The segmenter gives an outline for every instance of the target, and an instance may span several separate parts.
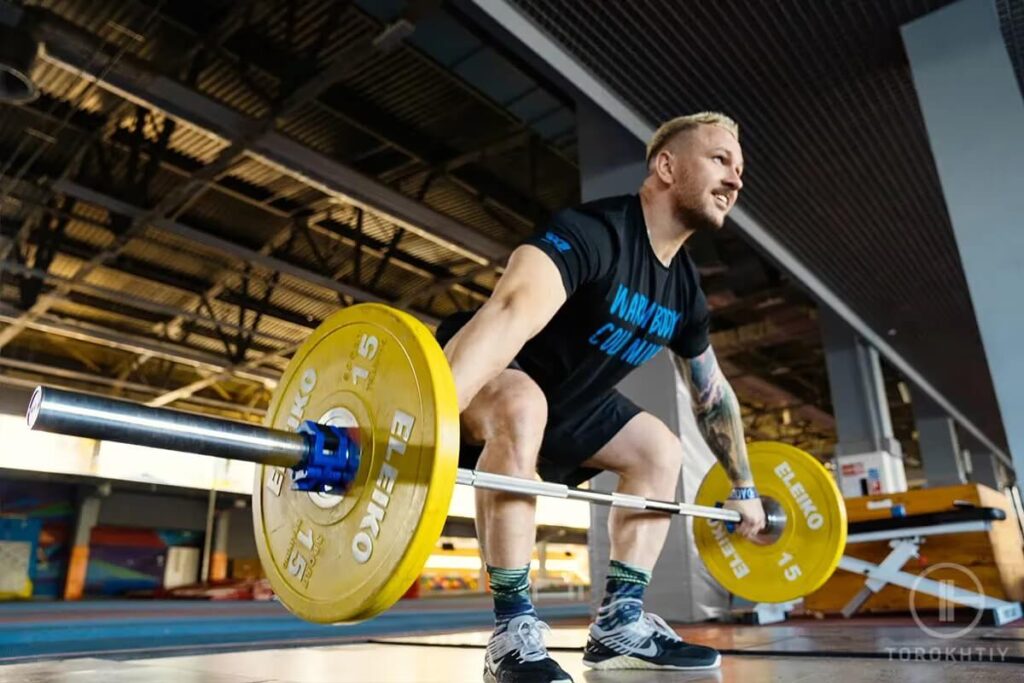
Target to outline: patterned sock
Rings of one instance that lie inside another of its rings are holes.
[[[632,622],[639,618],[642,611],[642,602],[645,589],[650,582],[651,572],[644,569],[611,559],[606,582],[606,593],[597,614],[596,622],[598,627],[607,629],[619,624]]]
[[[502,630],[512,618],[522,615],[535,612],[530,599],[529,565],[519,568],[501,568],[488,565],[487,570],[489,574],[489,585],[493,595],[495,619],[497,630]]]

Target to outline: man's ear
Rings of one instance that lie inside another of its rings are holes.
[[[674,177],[673,165],[674,157],[672,153],[667,149],[661,149],[655,157],[654,162],[654,170],[660,180],[666,184],[671,184]]]

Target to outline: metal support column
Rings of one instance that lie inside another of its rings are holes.
[[[962,460],[968,481],[982,484],[998,491],[1002,491],[1003,486],[1000,480],[1001,473],[1001,465],[991,451],[968,434],[958,431]]]
[[[965,465],[968,465],[970,481],[985,485],[996,490],[1000,490],[996,466],[993,455],[983,449],[974,450],[964,449],[964,456]]]
[[[966,483],[967,477],[957,430],[951,417],[928,397],[918,392],[912,392],[912,402],[922,463],[928,487],[948,486]]]
[[[864,341],[846,322],[826,307],[820,306],[821,328],[838,439],[835,451],[841,488],[845,497],[856,497],[869,494],[905,491],[907,486],[901,444],[894,438],[888,402],[878,352]]]
[[[820,317],[830,388],[838,435],[837,456],[875,451],[884,451],[896,456],[902,456],[901,444],[894,438],[878,353],[861,339],[848,324],[826,308],[820,308]]]

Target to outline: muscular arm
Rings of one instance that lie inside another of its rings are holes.
[[[710,345],[701,355],[690,359],[675,359],[689,382],[694,412],[702,434],[713,453],[725,469],[734,486],[753,486],[753,482],[745,443],[739,403],[729,383],[722,374],[713,351]]]
[[[508,264],[492,295],[473,317],[448,343],[444,349],[454,375],[460,412],[466,408],[484,385],[505,369],[527,341],[539,332],[551,319],[567,298],[559,269],[545,253],[533,246],[525,245],[515,250],[510,257]]]

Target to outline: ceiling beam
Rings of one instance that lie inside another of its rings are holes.
[[[269,270],[284,273],[336,293],[353,297],[358,301],[389,303],[387,299],[362,289],[338,281],[326,276],[258,251],[167,218],[159,218],[152,221],[151,225],[158,229]],[[54,183],[54,190],[115,213],[130,217],[134,220],[146,214],[147,210],[67,180]],[[419,311],[408,311],[430,325],[438,322],[435,318]]]
[[[316,98],[368,56],[377,46],[376,40],[364,35],[345,45],[344,49],[334,55],[327,66],[294,88],[274,106],[270,113],[258,119],[247,120],[246,125],[223,136],[227,145],[221,148],[211,162],[198,169],[188,178],[163,195],[152,208],[141,209],[137,212],[110,209],[122,216],[130,218],[130,222],[116,232],[114,241],[92,259],[82,264],[72,277],[73,281],[84,280],[94,271],[124,252],[131,240],[151,225],[172,222],[203,194],[212,183],[250,149],[274,133],[278,123]],[[0,332],[0,349],[12,340],[35,319],[45,314],[53,302],[70,291],[66,285],[60,285],[54,295],[35,303],[16,321]],[[126,53],[123,49],[99,69],[95,82],[107,77],[121,63]],[[90,36],[78,27],[47,12],[42,13],[50,16],[49,29],[60,23],[68,33]],[[221,247],[217,238],[199,233],[185,238],[195,240],[217,249]],[[100,40],[85,65],[94,64],[93,57],[105,46]],[[50,38],[44,38],[44,55],[50,55]],[[360,300],[380,301],[377,297],[364,295]],[[167,124],[171,131],[178,118],[174,117]],[[65,181],[69,173],[65,170],[57,182]],[[253,262],[258,262],[260,254],[253,251]],[[81,76],[85,75],[82,69],[71,68]],[[40,27],[40,34],[47,35],[48,29]],[[203,236],[214,243],[203,242]],[[131,97],[125,97],[125,102],[131,102]]]
[[[45,313],[26,323],[28,328],[50,334],[127,351],[138,354],[146,353],[198,369],[219,372],[230,366],[228,360],[222,356],[160,339],[120,331],[81,321]],[[259,382],[269,387],[275,387],[281,373],[261,368],[253,368],[237,372],[237,377]],[[0,322],[12,323],[22,318],[24,311],[0,302]]]
[[[377,106],[354,90],[342,85],[335,85],[319,99],[327,110],[346,123],[385,142],[424,166],[424,171],[439,172],[474,197],[482,196],[494,201],[499,209],[508,213],[531,227],[544,217],[547,209],[508,183],[501,180],[486,168],[472,163],[480,155],[468,155],[456,150],[399,120],[392,114]],[[465,160],[457,164],[449,162],[454,159]]]
[[[482,264],[504,261],[510,251],[507,246],[397,191],[275,131],[268,131],[247,146],[251,156],[325,193],[379,215],[399,226]],[[158,72],[143,61],[128,55],[110,65],[94,58],[103,43],[83,29],[49,12],[40,11],[39,35],[45,45],[44,60],[97,83],[110,92],[153,109],[226,140],[240,139],[260,123]]]
[[[151,225],[159,225],[164,221],[172,222],[206,191],[207,187],[230,168],[252,146],[257,144],[276,128],[278,123],[317,97],[367,56],[375,42],[368,36],[360,36],[334,55],[327,66],[293,89],[275,105],[270,113],[257,120],[252,120],[244,127],[226,138],[227,145],[220,149],[212,161],[198,169],[182,183],[176,185],[160,197],[155,206],[134,212],[113,210],[123,217],[129,217],[130,221],[115,232],[115,240],[92,259],[80,265],[71,279],[75,281],[84,280],[93,272],[124,252],[131,240]],[[46,313],[54,301],[69,292],[69,287],[62,285],[57,288],[55,295],[33,304],[21,318],[0,332],[0,349],[9,342],[33,320]],[[104,76],[120,63],[125,52],[122,48],[117,58],[110,59],[100,72]],[[176,119],[165,123],[165,135],[173,130]],[[203,232],[186,238],[202,242]],[[69,174],[65,170],[58,182],[64,182]],[[222,245],[215,241],[211,246],[216,249]]]
[[[272,352],[266,353],[256,358],[247,360],[227,367],[218,373],[214,374],[173,390],[164,393],[147,402],[146,405],[157,407],[168,405],[174,402],[186,399],[199,391],[247,370],[257,367],[261,364],[277,358],[288,357],[299,348],[300,344],[296,344],[289,347]]]
[[[364,252],[381,259],[386,243],[370,235],[357,235],[357,231],[346,222],[331,218],[331,211],[318,211],[309,218],[310,228],[322,236],[352,248],[361,240]],[[239,201],[265,212],[273,218],[289,218],[302,207],[294,206],[287,210],[273,204],[272,198],[260,198],[253,195],[253,187],[231,176],[224,176],[211,183],[209,189],[231,199]],[[417,276],[433,280],[452,276],[447,269],[400,250],[392,256],[391,263]],[[163,158],[158,162],[161,170],[179,177],[188,178],[200,167],[195,160],[172,150],[165,150]],[[26,196],[39,188],[23,180],[10,179],[12,187],[19,191],[8,195],[23,204],[44,210],[53,215],[64,215],[68,213],[45,204],[45,199],[31,199]],[[62,122],[66,109],[59,104],[55,111],[43,110],[39,103],[45,101],[42,96],[37,102],[25,106],[25,110],[55,125]],[[83,136],[93,136],[95,124],[84,119],[100,117],[82,114],[80,118],[73,115],[66,127]],[[465,293],[480,300],[486,299],[489,292],[471,283],[453,285]],[[107,138],[107,143],[122,151],[128,152],[128,143],[120,139],[120,131]],[[59,169],[48,168],[39,160],[34,167],[41,176],[59,177]],[[0,159],[9,156],[12,151],[0,148]],[[73,219],[85,222],[84,218],[72,216]],[[0,180],[8,180],[8,176],[0,175]],[[46,101],[47,107],[56,102]]]
[[[127,292],[107,288],[83,282],[75,282],[59,276],[12,262],[8,262],[3,265],[4,270],[26,277],[41,279],[45,284],[66,285],[74,292],[79,292],[133,308],[161,315],[174,317],[179,316],[190,322],[207,325],[214,327],[218,325],[236,332],[253,333],[256,337],[280,344],[286,344],[290,340],[258,330],[251,330],[243,325],[238,325],[229,321],[215,321],[211,318],[196,312],[187,311],[179,307],[160,303],[132,295]],[[309,322],[303,322],[302,327],[307,329],[313,327]],[[225,300],[225,304],[240,305],[232,300]],[[293,323],[293,319],[281,321]],[[252,305],[256,305],[255,299],[251,301]],[[107,308],[100,309],[109,313]]]

